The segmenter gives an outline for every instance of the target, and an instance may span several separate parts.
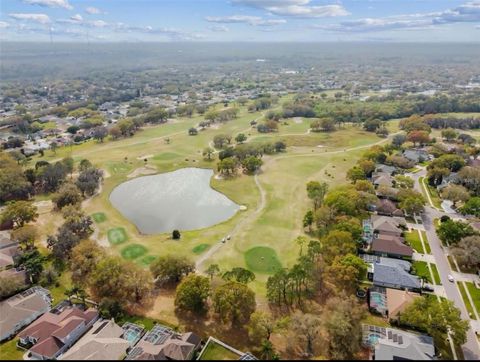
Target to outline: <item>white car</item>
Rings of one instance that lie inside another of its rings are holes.
[[[450,282],[454,282],[454,277],[453,276],[449,274],[447,277]]]

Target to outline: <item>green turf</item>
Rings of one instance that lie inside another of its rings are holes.
[[[476,288],[474,284],[471,282],[467,282],[465,283],[472,299],[474,303],[475,308],[479,314],[480,312],[480,289]]]
[[[176,153],[169,152],[165,152],[154,156],[153,158],[154,160],[163,161],[170,161],[175,159],[179,157],[180,155]]]
[[[120,227],[119,227],[108,230],[108,239],[111,244],[115,245],[123,243],[128,240],[128,238],[124,228]]]
[[[426,252],[427,254],[431,254],[431,250],[427,236],[426,232],[425,231],[421,231],[422,237],[423,237],[424,245],[426,249]]]
[[[200,360],[211,360],[209,361],[218,360],[238,360],[240,356],[232,351],[215,342],[210,341],[202,354]]]
[[[195,254],[200,254],[202,253],[210,247],[210,244],[206,244],[204,243],[196,246],[192,249],[192,252]]]
[[[125,259],[130,260],[135,259],[146,254],[148,251],[148,249],[142,245],[138,244],[132,244],[127,246],[121,250],[121,254]]]
[[[430,263],[430,264],[434,278],[435,284],[437,285],[441,285],[441,281],[438,270],[436,264]]]
[[[25,353],[25,351],[18,348],[17,348],[16,344],[18,340],[18,338],[14,338],[11,340],[0,343],[0,360],[22,360]]]
[[[254,272],[271,274],[282,267],[282,265],[278,258],[275,250],[271,248],[259,246],[249,249],[245,254],[245,261],[248,268],[249,269]]]
[[[101,223],[107,220],[106,214],[102,212],[98,212],[93,214],[92,215],[93,220],[97,223]]]
[[[424,254],[425,252],[420,239],[419,232],[418,230],[413,230],[405,233],[405,239],[408,244],[418,253]]]
[[[413,261],[413,267],[415,270],[415,274],[419,277],[424,277],[427,282],[431,284],[432,283],[432,279],[429,271],[427,262],[421,261]]]
[[[147,255],[138,260],[137,261],[138,264],[144,267],[148,267],[156,258],[155,256],[151,255]]]
[[[457,282],[457,285],[461,294],[463,300],[469,315],[471,319],[476,319],[475,314],[473,310],[473,308],[467,296],[465,288],[462,282]]]

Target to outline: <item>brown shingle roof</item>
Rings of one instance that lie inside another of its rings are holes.
[[[378,252],[396,255],[412,257],[413,253],[413,249],[407,245],[403,244],[400,238],[392,237],[394,238],[377,238],[373,240],[371,248],[373,252]]]

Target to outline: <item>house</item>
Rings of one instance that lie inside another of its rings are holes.
[[[192,333],[188,333],[180,334],[167,327],[161,325],[157,325],[144,336],[130,352],[126,358],[128,360],[191,360],[201,344],[201,338]]]
[[[51,309],[51,299],[49,291],[40,287],[33,287],[12,297],[4,301],[0,302],[0,341],[3,341],[13,336],[24,327],[31,323],[36,319]]]
[[[125,356],[128,348],[130,347],[130,342],[126,339],[123,338],[125,330],[119,326],[112,320],[97,320],[91,329],[76,343],[65,353],[58,358],[61,360],[118,360]]]
[[[433,338],[427,335],[408,332],[401,330],[390,328],[381,327],[369,325],[362,325],[363,333],[363,345],[372,349],[374,360],[435,360],[435,350]]]
[[[376,255],[387,257],[399,258],[406,257],[411,258],[413,255],[413,250],[410,246],[406,245],[404,239],[398,236],[380,233],[373,240],[371,246],[371,251]]]
[[[363,241],[369,244],[372,242],[373,236],[373,227],[372,223],[370,219],[364,219],[362,222],[362,227],[363,231],[362,236]]]
[[[416,298],[420,297],[420,294],[406,290],[401,290],[389,288],[377,287],[374,286],[369,289],[369,296],[368,300],[369,308],[386,317],[392,319],[396,319],[400,313],[404,311],[407,307],[413,303]]]
[[[377,215],[372,215],[371,219],[373,227],[375,233],[382,234],[397,236],[401,236],[403,232],[402,227],[406,227],[406,222],[405,218],[401,217],[392,217]]]
[[[417,276],[410,274],[410,271],[412,266],[410,262],[400,259],[381,257],[369,255],[365,257],[363,254],[364,261],[369,264],[368,269],[368,278],[373,281],[374,286],[397,289],[415,291],[421,291],[421,281]]]
[[[451,183],[456,183],[458,180],[458,173],[454,172],[453,172],[448,175],[449,176],[444,176],[440,185],[437,186],[437,190],[441,190],[447,186]]]
[[[407,159],[416,163],[424,162],[425,161],[429,160],[429,155],[425,150],[415,149],[410,149],[403,151],[403,157],[407,158]]]
[[[84,310],[77,306],[72,305],[68,302],[64,301],[38,319],[19,334],[19,346],[26,347],[32,346],[29,350],[29,355],[35,359],[55,359],[63,353],[79,339],[95,322],[99,317],[97,310],[92,308]]]
[[[376,172],[372,174],[372,182],[375,187],[377,187],[381,185],[389,187],[392,187],[394,184],[394,180],[391,175],[385,172]]]
[[[390,200],[386,199],[379,199],[376,204],[375,210],[376,210],[378,215],[393,216],[403,217],[404,215],[403,211],[397,208],[395,204],[395,203]]]
[[[375,167],[375,172],[379,172],[386,173],[392,176],[397,172],[397,168],[394,166],[387,165],[383,164],[376,164]]]

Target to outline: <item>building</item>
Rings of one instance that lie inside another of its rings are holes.
[[[30,325],[19,334],[19,346],[26,348],[31,347],[28,354],[35,359],[55,359],[62,354],[80,338],[95,322],[99,317],[97,310],[93,309],[84,310],[77,306],[72,305],[68,302],[64,301]]]
[[[393,187],[394,183],[394,180],[390,174],[385,172],[375,172],[372,176],[372,182],[375,187],[382,186]]]
[[[59,357],[60,360],[119,360],[126,355],[127,350],[130,346],[130,343],[127,339],[123,338],[125,330],[119,326],[112,320],[98,320],[88,332],[64,354]]]
[[[409,149],[410,150],[405,150],[403,153],[403,157],[404,157],[409,160],[414,162],[417,163],[423,162],[429,160],[429,154],[425,150]]]
[[[411,267],[411,263],[405,260],[382,257],[365,254],[361,256],[368,265],[368,278],[373,281],[374,286],[388,288],[415,291],[421,291],[421,281],[417,276],[410,274]]]
[[[416,298],[420,297],[420,294],[405,290],[377,287],[373,287],[369,289],[368,305],[370,309],[390,319],[396,319],[400,313],[404,311],[407,307],[413,303]]]
[[[401,330],[368,325],[363,325],[363,345],[371,349],[374,360],[435,360],[435,350],[433,338],[427,335],[412,333]]]
[[[403,231],[402,227],[406,227],[406,220],[402,217],[392,217],[377,215],[372,215],[371,219],[373,227],[375,233],[396,236],[400,237],[402,235]]]
[[[33,287],[12,297],[4,301],[0,302],[0,341],[3,341],[13,336],[24,327],[31,323],[46,312],[50,310],[51,306],[51,299],[49,291],[40,287]]]
[[[188,333],[180,334],[167,327],[161,325],[157,325],[143,337],[130,352],[126,359],[129,360],[191,360],[201,344],[201,338],[192,333]]]
[[[373,240],[371,246],[371,251],[376,255],[387,257],[397,258],[401,258],[405,257],[410,258],[413,256],[413,250],[410,246],[406,245],[404,239],[398,236],[380,233]]]

